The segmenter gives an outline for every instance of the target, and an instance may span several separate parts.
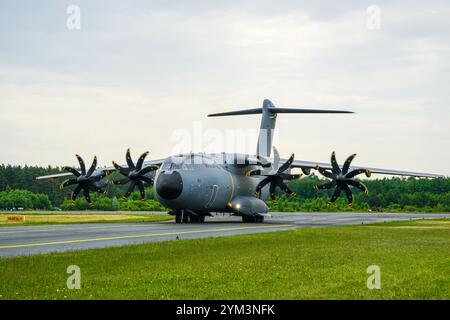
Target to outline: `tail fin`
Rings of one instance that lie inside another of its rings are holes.
[[[241,115],[262,114],[262,118],[261,123],[257,149],[257,155],[268,157],[270,157],[272,146],[272,140],[276,122],[277,113],[292,113],[315,114],[331,114],[354,113],[349,111],[329,110],[305,109],[283,108],[277,108],[269,99],[264,99],[262,108],[248,109],[236,111],[212,114],[209,114],[208,117]]]

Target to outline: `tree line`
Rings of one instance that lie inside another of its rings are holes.
[[[345,197],[341,197],[334,206],[330,206],[326,203],[334,190],[316,191],[313,187],[326,181],[313,175],[289,182],[289,187],[298,194],[295,198],[279,193],[276,203],[267,202],[272,211],[342,211],[359,210],[411,212],[415,211],[436,212],[450,212],[450,179],[435,179],[391,178],[363,180],[369,189],[369,193],[367,197],[357,189],[353,189],[354,193],[354,204],[352,209],[348,207]],[[60,168],[55,167],[17,166],[6,165],[2,164],[0,168],[0,208],[7,208],[16,203],[15,207],[23,207],[29,209],[38,209],[50,207],[58,207],[65,210],[80,210],[88,208],[86,203],[81,196],[75,203],[70,202],[71,187],[60,191],[59,186],[63,179],[34,180],[38,176],[60,173]],[[94,203],[92,208],[102,210],[166,210],[155,199],[152,187],[146,189],[147,200],[143,202],[138,200],[138,193],[133,193],[129,200],[125,202],[121,197],[126,191],[127,186],[107,186],[107,196],[93,196]],[[34,194],[19,192],[24,189]],[[117,172],[110,178],[118,178]],[[44,200],[43,195],[48,199],[48,203]],[[22,200],[14,202],[16,197]]]
[[[350,208],[345,197],[341,196],[333,206],[328,205],[328,201],[334,191],[333,189],[322,191],[315,190],[314,186],[326,182],[313,174],[307,177],[293,181],[288,185],[298,196],[294,198],[282,194],[275,203],[267,202],[272,211],[366,211],[415,212],[419,211],[426,212],[450,212],[450,179],[389,178],[362,180],[369,190],[368,196],[364,195],[359,189],[353,188],[353,206]]]

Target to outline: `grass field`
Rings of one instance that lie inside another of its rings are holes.
[[[321,228],[309,228],[274,233],[157,243],[124,247],[5,259],[0,259],[0,299],[450,299],[450,220],[422,220],[420,221],[356,226]],[[78,265],[81,269],[81,290],[68,290],[66,286],[68,265]],[[378,265],[381,269],[381,290],[367,290],[366,282],[369,275],[366,270],[369,265]]]
[[[85,214],[61,214],[53,213],[49,214],[41,213],[26,213],[24,214],[0,214],[0,227],[11,226],[41,225],[52,224],[62,224],[85,223],[96,223],[119,222],[150,222],[174,219],[172,216],[165,214],[157,215],[159,214],[110,214],[97,214],[93,213]],[[7,216],[25,216],[25,222],[15,221],[8,221]]]

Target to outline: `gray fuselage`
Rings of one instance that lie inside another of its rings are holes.
[[[233,206],[233,200],[237,198],[244,198],[250,201],[261,201],[254,196],[257,185],[264,178],[260,176],[249,176],[245,175],[251,170],[261,168],[256,163],[252,164],[252,156],[240,154],[224,154],[190,154],[168,157],[156,173],[154,188],[157,200],[165,206],[174,210],[190,210],[202,214],[207,214],[211,212],[229,212],[240,213]],[[263,199],[267,197],[267,191],[263,189],[262,195]]]

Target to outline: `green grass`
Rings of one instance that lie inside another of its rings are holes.
[[[343,227],[309,228],[281,232],[207,239],[187,240],[122,247],[5,259],[0,259],[0,299],[450,299],[450,221],[444,220],[405,222]],[[78,265],[81,269],[81,290],[66,290],[66,268],[70,265]],[[380,265],[382,286],[381,290],[369,290],[366,286],[368,275],[365,271],[369,265]]]
[[[0,227],[10,227],[23,226],[44,225],[67,224],[94,223],[107,223],[130,222],[154,222],[174,219],[173,217],[167,214],[138,214],[128,213],[124,214],[106,213],[73,214],[55,213],[48,214],[42,213],[22,213],[18,214],[0,214]],[[25,216],[25,222],[11,221],[6,220],[8,216]]]

